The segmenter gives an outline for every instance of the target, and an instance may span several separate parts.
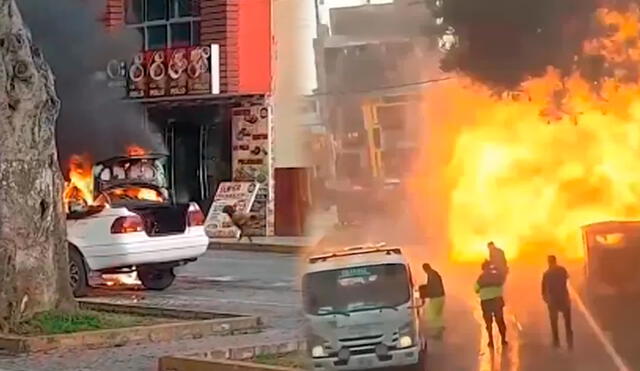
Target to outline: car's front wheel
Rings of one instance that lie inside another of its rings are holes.
[[[139,280],[145,288],[152,290],[163,290],[171,286],[175,278],[175,274],[172,268],[149,266],[140,266],[137,270]]]
[[[83,257],[75,247],[69,246],[68,250],[69,264],[69,280],[74,297],[82,297],[88,295],[89,287],[87,277],[86,266]]]

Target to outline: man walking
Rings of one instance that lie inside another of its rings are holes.
[[[423,264],[423,269],[427,276],[427,283],[421,289],[421,297],[424,299],[429,299],[426,310],[426,314],[427,324],[433,332],[433,336],[437,339],[441,339],[443,334],[444,328],[443,314],[445,301],[445,291],[441,275],[436,270],[432,268],[430,264]]]
[[[479,295],[483,318],[485,323],[487,334],[489,339],[488,344],[488,348],[494,348],[493,327],[493,321],[495,320],[497,326],[500,334],[503,347],[507,347],[508,343],[506,337],[506,326],[503,309],[505,304],[503,296],[503,290],[504,278],[497,268],[490,263],[490,261],[485,261],[482,265],[482,272],[478,278],[475,285],[475,292]]]
[[[544,274],[542,280],[542,293],[543,299],[547,305],[554,347],[559,347],[560,345],[558,330],[558,318],[560,313],[562,314],[564,321],[567,346],[569,349],[573,349],[573,335],[571,317],[571,304],[567,284],[569,275],[566,269],[558,264],[555,256],[552,255],[547,258],[548,264],[548,268]]]

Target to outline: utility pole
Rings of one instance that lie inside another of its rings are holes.
[[[321,22],[320,19],[320,8],[319,1],[321,0],[313,0],[314,2],[315,13],[316,23],[316,33],[318,36],[319,32],[319,27]]]

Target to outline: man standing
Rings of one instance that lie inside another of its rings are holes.
[[[573,335],[571,319],[571,305],[570,298],[567,286],[567,281],[569,276],[567,270],[563,267],[557,264],[557,258],[552,255],[547,258],[548,264],[548,268],[544,274],[542,280],[542,295],[544,300],[548,307],[549,317],[552,333],[554,347],[560,347],[558,331],[558,317],[561,312],[564,320],[567,345],[569,349],[573,349]]]
[[[444,329],[443,313],[445,301],[445,291],[441,276],[437,271],[430,266],[430,264],[423,264],[423,269],[427,276],[427,283],[421,289],[421,297],[424,299],[429,299],[426,310],[427,325],[432,329],[434,337],[441,340]]]
[[[504,251],[496,246],[494,242],[490,241],[487,245],[489,252],[489,262],[501,272],[505,279],[508,272],[508,266]]]
[[[493,321],[495,320],[497,326],[500,334],[503,347],[508,345],[506,338],[506,325],[503,311],[505,303],[503,296],[503,290],[504,278],[497,268],[490,263],[490,261],[485,261],[482,265],[482,272],[478,278],[475,285],[475,292],[479,295],[483,318],[485,323],[487,333],[489,338],[488,345],[489,349],[494,347],[493,328]]]

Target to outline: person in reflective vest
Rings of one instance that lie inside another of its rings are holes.
[[[504,318],[504,311],[505,302],[503,296],[503,291],[504,277],[502,272],[489,261],[485,261],[482,265],[482,271],[477,280],[474,288],[479,297],[483,316],[489,341],[488,342],[488,348],[494,348],[493,327],[494,319],[500,334],[503,347],[508,345],[506,334],[506,324]]]
[[[445,300],[445,291],[441,275],[436,270],[432,268],[430,264],[423,264],[423,269],[427,276],[427,283],[421,287],[421,297],[424,299],[429,299],[426,309],[427,326],[432,331],[434,338],[441,339],[444,331],[444,323],[443,316]]]

